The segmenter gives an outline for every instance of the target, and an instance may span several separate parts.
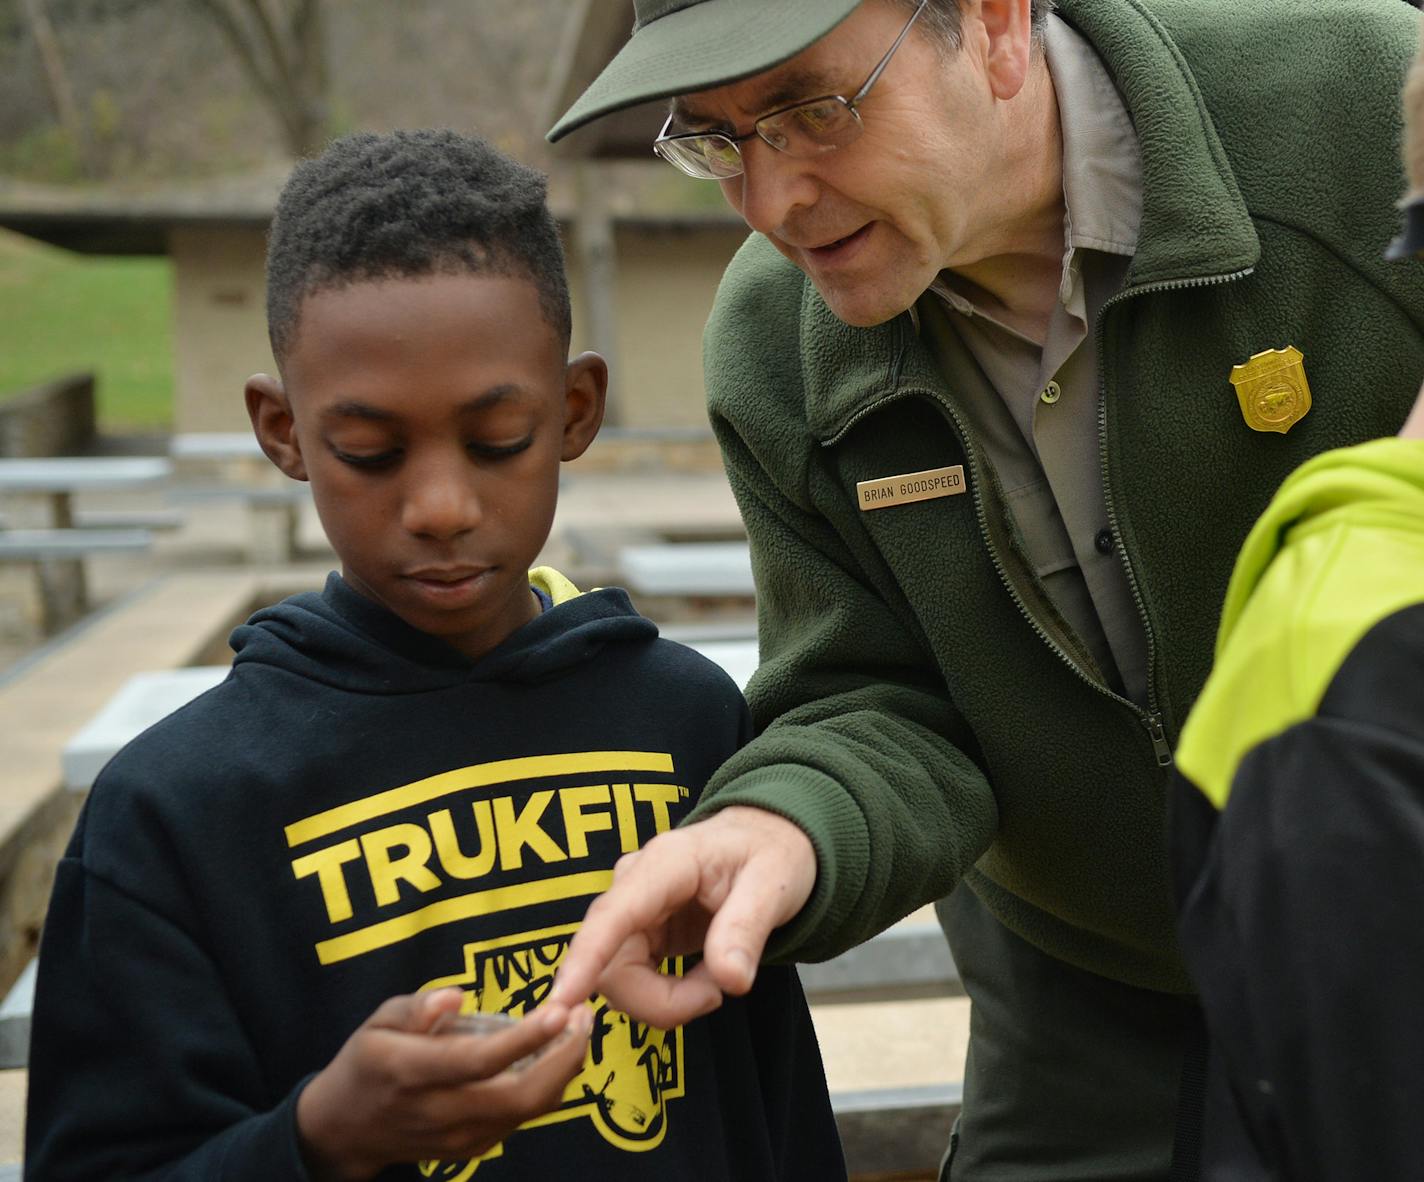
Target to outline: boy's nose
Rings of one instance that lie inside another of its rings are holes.
[[[403,505],[403,525],[411,534],[442,540],[449,540],[478,527],[482,516],[480,502],[473,482],[467,475],[427,468],[423,473],[415,474]]]

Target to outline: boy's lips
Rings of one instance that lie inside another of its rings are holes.
[[[419,568],[405,573],[403,577],[418,588],[423,594],[438,601],[456,600],[469,593],[485,576],[493,571],[493,567],[465,566],[442,566]]]

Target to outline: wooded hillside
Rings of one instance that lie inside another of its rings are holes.
[[[213,10],[222,5],[242,18],[256,4],[279,32],[303,6],[319,11],[329,81],[326,107],[329,132],[435,125],[478,131],[533,164],[546,162],[539,125],[551,59],[567,4],[562,0],[0,0],[0,175],[49,182],[93,180],[137,184],[242,171],[291,155],[282,124],[271,103],[263,101]],[[55,68],[73,96],[68,121],[55,94]]]

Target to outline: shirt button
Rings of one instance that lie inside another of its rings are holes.
[[[1094,541],[1095,547],[1099,553],[1106,555],[1112,553],[1114,546],[1114,541],[1113,536],[1110,530],[1105,528],[1099,531],[1096,535]]]
[[[1043,403],[1051,405],[1056,403],[1060,400],[1062,393],[1060,385],[1055,381],[1051,381],[1040,391],[1040,398]]]

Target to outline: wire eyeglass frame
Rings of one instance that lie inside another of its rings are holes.
[[[806,99],[765,114],[754,122],[752,130],[739,136],[720,132],[668,133],[675,116],[670,113],[652,146],[654,153],[693,179],[726,180],[741,175],[744,170],[740,144],[756,136],[775,150],[796,158],[811,158],[849,145],[865,130],[858,107],[867,96],[929,2],[920,0],[917,8],[861,87],[849,99],[841,95],[827,95]]]

